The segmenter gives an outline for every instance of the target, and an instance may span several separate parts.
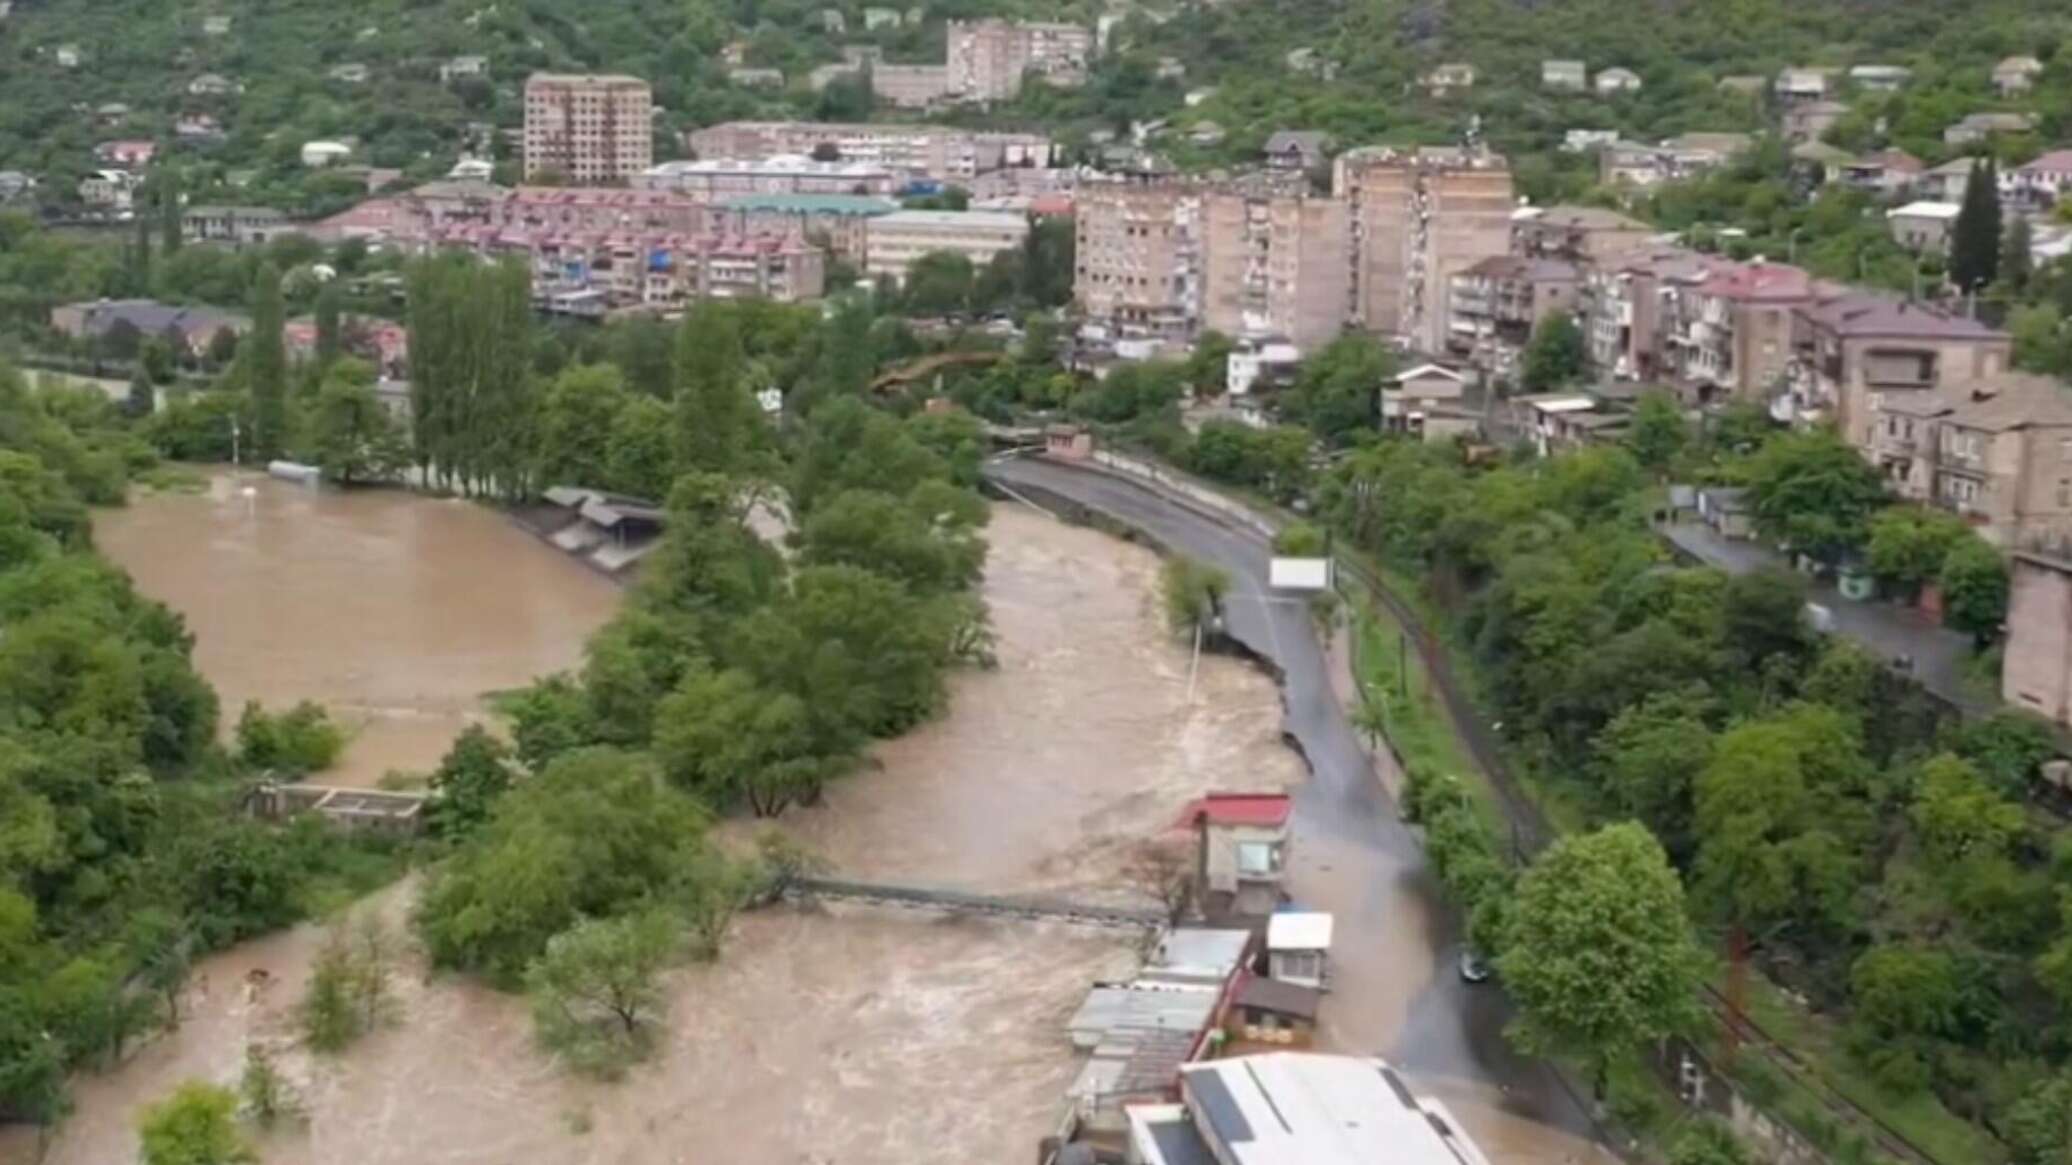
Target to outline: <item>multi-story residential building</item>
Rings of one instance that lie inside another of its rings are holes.
[[[1941,254],[1946,250],[1950,235],[1961,208],[1958,203],[1918,201],[1887,211],[1888,230],[1896,243],[1916,253]]]
[[[1188,341],[1200,326],[1203,296],[1202,217],[1205,190],[1196,184],[1176,181],[1113,180],[1081,183],[1075,195],[1076,252],[1075,297],[1085,315],[1118,337]]]
[[[1790,105],[1820,100],[1830,95],[1834,70],[1820,67],[1788,67],[1780,71],[1774,82],[1773,92],[1780,101]]]
[[[1640,248],[1587,268],[1582,299],[1585,331],[1591,362],[1601,376],[1619,380],[1657,381],[1674,377],[1679,366],[1667,341],[1680,325],[1685,294],[1730,264],[1725,260],[1677,247]]]
[[[2012,343],[2010,335],[1940,308],[1867,292],[1844,292],[1799,305],[1793,312],[1793,343],[1795,351],[1786,392],[1773,400],[1773,416],[1793,422],[1832,420],[1844,437],[1861,450],[1871,449],[1877,408],[1895,394],[1916,394],[1961,388],[2002,375],[2010,366]]]
[[[872,65],[869,76],[873,95],[885,103],[901,109],[925,109],[953,96],[950,72],[945,65],[918,63],[881,63]]]
[[[1504,379],[1515,375],[1519,357],[1539,322],[1556,314],[1574,314],[1580,303],[1583,275],[1581,265],[1568,260],[1504,255],[1483,260],[1452,276],[1448,299],[1448,351],[1491,375]]]
[[[1084,82],[1093,48],[1093,29],[1070,23],[1016,22],[991,19],[972,22],[950,20],[947,29],[946,61],[949,94],[963,100],[989,101],[1010,100],[1019,95],[1024,77],[1033,72],[1052,85],[1075,86]]]
[[[1351,234],[1345,201],[1310,195],[1306,181],[1296,174],[1292,181],[1243,183],[1212,190],[1202,198],[1202,315],[1204,325],[1233,336],[1283,335],[1305,353],[1327,342],[1342,329],[1349,296]]]
[[[1353,264],[1350,319],[1360,328],[1399,337],[1428,353],[1444,349],[1447,332],[1446,298],[1451,277],[1483,259],[1506,253],[1510,245],[1513,191],[1509,168],[1501,156],[1479,150],[1426,148],[1408,152],[1385,148],[1351,150],[1334,160],[1333,194],[1347,202],[1353,238],[1347,255]]]
[[[754,122],[727,122],[690,132],[684,142],[698,158],[755,161],[785,156],[809,156],[831,150],[838,161],[876,165],[900,175],[949,182],[962,182],[983,174],[1010,167],[1048,167],[1054,161],[1051,140],[1040,134],[974,131],[940,126],[862,123]]]
[[[1596,265],[1645,245],[1655,232],[1648,224],[1615,211],[1593,207],[1559,205],[1519,212],[1513,223],[1512,251],[1526,257],[1563,259]]]
[[[1795,267],[1758,261],[1719,268],[1695,286],[1671,291],[1674,324],[1666,339],[1678,379],[1702,400],[1723,394],[1746,400],[1766,400],[1787,378],[1795,349],[1793,310],[1812,301],[1819,288],[1805,271]]]
[[[551,172],[579,184],[625,182],[652,165],[652,97],[648,83],[632,76],[537,73],[528,78],[525,89],[524,172],[529,180]]]
[[[183,209],[181,216],[182,236],[190,242],[223,242],[235,245],[262,244],[291,229],[285,214],[277,209],[261,207],[219,206],[191,206]]]
[[[88,172],[80,181],[77,188],[79,198],[86,206],[100,210],[119,212],[128,211],[132,208],[134,193],[139,181],[136,176],[120,169],[103,169]]]
[[[633,185],[642,189],[675,192],[703,202],[753,194],[887,196],[906,184],[898,174],[883,165],[866,161],[815,161],[803,155],[780,155],[757,160],[714,157],[693,161],[672,161],[653,166],[634,178]]]
[[[2072,392],[2053,378],[2006,372],[1962,387],[1934,391],[1884,394],[1874,401],[1874,420],[1863,452],[1881,471],[1894,491],[1906,498],[1947,509],[1968,519],[1989,542],[2006,547],[2041,538],[2062,541],[2072,534]]]
[[[793,194],[754,194],[727,199],[712,206],[715,217],[721,228],[740,234],[777,233],[797,234],[828,249],[831,254],[861,267],[866,260],[869,222],[899,210],[898,204],[887,199],[847,195]]]
[[[997,253],[1021,246],[1029,233],[1029,220],[1025,215],[1005,212],[900,210],[874,219],[869,225],[866,249],[866,271],[873,278],[884,276],[903,282],[911,265],[923,256],[935,252],[950,252],[964,256],[976,268],[985,266]]]
[[[825,258],[820,249],[793,235],[686,235],[655,231],[543,230],[479,226],[454,228],[435,241],[441,249],[470,251],[488,258],[518,259],[531,269],[535,299],[551,309],[589,315],[615,308],[664,308],[703,298],[765,298],[784,303],[818,299],[824,292]]]

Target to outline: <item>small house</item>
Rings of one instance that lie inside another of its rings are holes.
[[[342,63],[331,68],[327,74],[330,79],[339,83],[356,85],[367,83],[372,73],[367,65],[359,63]]]
[[[1793,104],[1827,99],[1830,95],[1832,71],[1826,68],[1790,67],[1780,71],[1772,89],[1779,100]]]
[[[1313,988],[1244,973],[1233,987],[1222,1025],[1231,1038],[1241,1043],[1306,1048],[1313,1042],[1321,993]]]
[[[2035,78],[2043,72],[2043,65],[2036,57],[2028,55],[2014,55],[2006,58],[1996,64],[1991,73],[1992,83],[1997,93],[2004,97],[2012,96],[2028,92],[2034,85]]]
[[[1050,457],[1075,461],[1091,459],[1094,450],[1094,438],[1091,430],[1082,425],[1066,424],[1052,424],[1045,429],[1045,454]]]
[[[1474,65],[1462,62],[1442,63],[1427,73],[1422,82],[1427,91],[1433,95],[1442,97],[1457,91],[1464,91],[1474,87],[1478,74]]]
[[[731,68],[728,73],[729,82],[743,87],[782,88],[785,82],[785,75],[780,69],[760,67],[744,67]]]
[[[842,35],[846,33],[846,21],[843,13],[837,9],[825,8],[818,13],[819,22],[824,32],[835,35]]]
[[[1332,913],[1285,911],[1273,914],[1268,921],[1267,938],[1268,973],[1273,980],[1319,990],[1325,989],[1328,981],[1328,957],[1333,938],[1334,920]]]
[[[1277,130],[1268,137],[1262,150],[1267,167],[1277,170],[1303,172],[1314,170],[1325,162],[1330,143],[1329,136],[1322,131]]]
[[[1622,67],[1613,67],[1599,72],[1593,82],[1596,92],[1603,97],[1636,92],[1642,88],[1642,79],[1637,73]]]
[[[898,9],[879,7],[868,7],[863,10],[866,31],[875,31],[881,29],[898,29],[904,20],[902,14]]]
[[[212,73],[205,73],[195,77],[187,84],[187,92],[193,96],[224,96],[233,95],[241,89],[236,83],[220,75]]]
[[[332,166],[350,157],[353,149],[345,143],[325,140],[315,140],[305,143],[300,150],[300,160],[305,167],[314,169]]]
[[[441,83],[450,83],[455,80],[466,78],[481,78],[487,76],[489,67],[487,58],[480,55],[464,55],[451,58],[440,64],[439,73]]]
[[[1894,92],[1905,86],[1912,76],[1912,70],[1904,66],[1877,64],[1865,64],[1852,67],[1848,73],[1849,81],[1858,88],[1868,92]]]
[[[1943,136],[1944,144],[1952,146],[1964,146],[1984,142],[1995,136],[2029,133],[2036,129],[2036,118],[2032,114],[2008,112],[1972,113],[1946,129]]]
[[[53,58],[58,66],[69,70],[78,68],[83,63],[83,55],[81,51],[76,45],[68,44],[59,46],[54,50]]]
[[[1947,248],[1950,234],[1961,210],[1958,203],[1934,201],[1917,201],[1887,212],[1888,227],[1894,242],[1918,254],[1942,254]]]
[[[1752,502],[1746,489],[1737,487],[1711,487],[1698,490],[1697,507],[1699,516],[1702,521],[1723,537],[1738,540],[1746,540],[1754,536]]]
[[[1211,793],[1190,805],[1182,821],[1195,830],[1197,841],[1197,879],[1205,912],[1211,915],[1265,916],[1281,905],[1289,842],[1290,797],[1283,793]]]
[[[1580,92],[1587,88],[1588,80],[1586,63],[1580,60],[1560,59],[1548,59],[1541,62],[1541,84],[1544,89]]]
[[[1436,363],[1424,363],[1400,373],[1382,394],[1380,413],[1384,429],[1422,435],[1426,441],[1439,441],[1474,430],[1477,426],[1462,408],[1469,386],[1468,377],[1459,370]]]

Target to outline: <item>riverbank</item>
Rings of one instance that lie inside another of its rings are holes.
[[[269,1165],[447,1162],[689,1162],[723,1152],[736,1161],[789,1165],[838,1159],[847,1165],[1023,1159],[1053,1127],[1078,1062],[1062,1027],[1091,981],[1130,969],[1133,940],[1116,932],[872,910],[775,908],[741,917],[719,962],[672,975],[673,1011],[656,1060],[615,1085],[593,1085],[562,1072],[533,1048],[524,1002],[459,979],[405,973],[402,1019],[330,1062],[288,1057],[310,1106],[308,1131],[275,1135],[264,1148]],[[998,640],[999,668],[955,674],[946,715],[874,750],[870,767],[831,786],[823,805],[784,816],[778,824],[847,875],[1101,898],[1128,897],[1122,866],[1135,841],[1172,825],[1183,802],[1211,788],[1286,788],[1303,780],[1301,761],[1280,743],[1281,700],[1270,678],[1236,659],[1205,657],[1189,691],[1189,654],[1163,628],[1153,553],[1015,505],[995,506],[984,589]],[[246,1040],[280,1033],[302,988],[318,932],[306,927],[228,952],[197,968],[188,1023],[113,1073],[80,1082],[78,1112],[57,1134],[51,1165],[102,1165],[134,1154],[134,1112],[187,1077],[234,1080]],[[224,996],[257,961],[276,981],[259,1007]],[[401,916],[408,888],[380,900]]]

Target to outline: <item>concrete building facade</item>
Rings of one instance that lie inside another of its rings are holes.
[[[1861,450],[1871,449],[1877,408],[1886,395],[1946,391],[2000,376],[2011,366],[2012,340],[2008,334],[1938,308],[1865,291],[1836,294],[1795,309],[1793,320],[1794,355],[1785,394],[1773,401],[1773,416],[1796,422],[1833,421],[1846,439]]]
[[[1072,23],[1020,22],[991,19],[969,22],[952,20],[948,24],[946,54],[947,87],[951,95],[964,100],[987,101],[1011,100],[1020,94],[1024,77],[1033,72],[1050,84],[1071,87],[1084,82],[1094,46],[1093,29]]]
[[[808,157],[831,150],[836,162],[874,165],[903,176],[946,182],[959,182],[1008,167],[1048,167],[1053,159],[1052,143],[1043,134],[979,131],[940,126],[867,123],[837,123],[736,121],[701,128],[685,135],[684,142],[699,159],[767,160],[784,156]]]
[[[2045,543],[2015,549],[2010,562],[2010,592],[2001,686],[2001,696],[2007,703],[2046,717],[2061,726],[2072,727],[2072,548],[2062,543]]]
[[[870,222],[866,250],[866,272],[874,278],[884,276],[903,282],[913,262],[933,252],[949,252],[965,256],[975,269],[984,267],[997,253],[1021,246],[1029,233],[1029,220],[1025,215],[1007,212],[901,210],[875,218]]]
[[[1075,298],[1089,319],[1109,328],[1116,337],[1189,340],[1199,327],[1203,298],[1201,227],[1205,191],[1197,185],[1181,182],[1123,180],[1081,183],[1075,195]]]
[[[1437,352],[1445,346],[1447,322],[1446,297],[1452,277],[1480,261],[1509,251],[1514,200],[1510,170],[1501,156],[1475,150],[1426,148],[1411,152],[1382,148],[1352,150],[1335,159],[1333,193],[1347,202],[1351,225],[1351,322],[1372,332],[1399,337],[1418,349]]]
[[[1352,236],[1345,202],[1256,185],[1251,188],[1212,191],[1203,198],[1203,325],[1233,336],[1284,335],[1305,353],[1328,342],[1343,326],[1351,273],[1346,258]]]
[[[581,184],[609,184],[629,181],[652,165],[652,96],[648,83],[626,75],[553,74],[537,73],[528,78],[525,89],[524,172],[529,181],[549,172]]]

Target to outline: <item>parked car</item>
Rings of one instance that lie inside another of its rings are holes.
[[[1467,983],[1478,984],[1485,982],[1492,977],[1493,969],[1473,948],[1463,945],[1458,964],[1460,977]]]

